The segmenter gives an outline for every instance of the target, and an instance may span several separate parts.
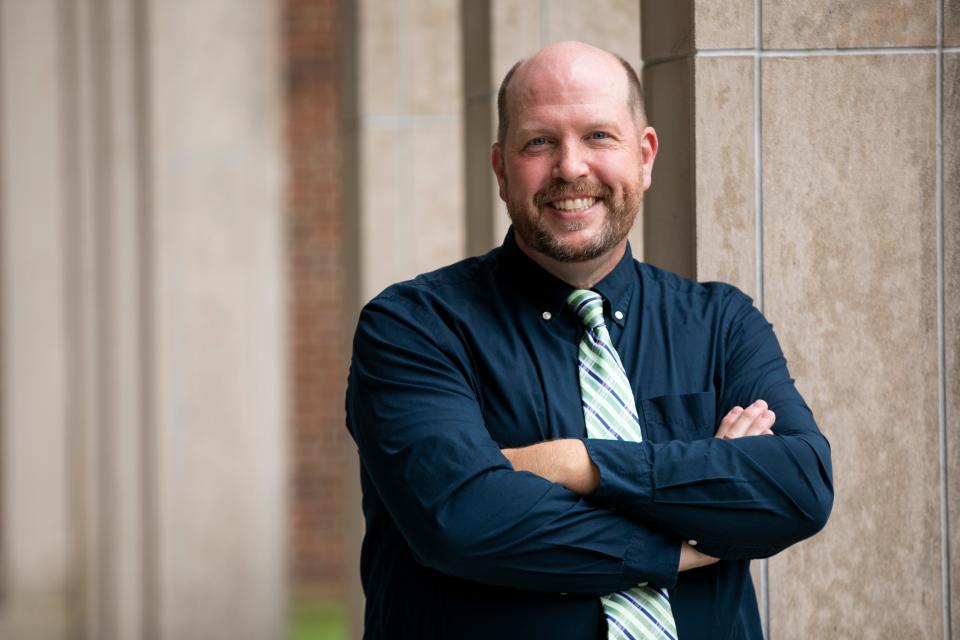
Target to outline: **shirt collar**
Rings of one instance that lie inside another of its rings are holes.
[[[548,272],[523,252],[516,243],[513,225],[508,230],[501,247],[499,263],[503,276],[517,284],[523,295],[533,303],[545,318],[555,317],[566,309],[565,302],[573,287]],[[624,255],[612,271],[593,287],[605,300],[605,315],[621,326],[627,321],[626,315],[634,288],[635,273],[631,248],[628,241]]]

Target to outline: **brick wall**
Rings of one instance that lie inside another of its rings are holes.
[[[332,596],[342,596],[344,484],[342,464],[347,437],[343,417],[346,360],[341,315],[343,282],[338,129],[339,113],[337,39],[337,0],[282,0],[286,90],[286,134],[289,169],[287,223],[289,266],[291,401],[291,539],[294,587]]]

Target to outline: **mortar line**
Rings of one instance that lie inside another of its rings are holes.
[[[765,58],[776,57],[821,57],[844,56],[879,55],[935,55],[939,52],[948,53],[960,53],[960,46],[942,47],[932,46],[930,47],[871,47],[851,48],[765,49],[746,49],[742,48],[720,49],[703,49],[686,52],[654,57],[644,61],[644,67],[648,67],[694,57],[761,57]]]
[[[940,0],[937,4],[936,90],[936,244],[937,266],[937,322],[938,418],[940,501],[942,608],[943,638],[947,640],[951,638],[951,594],[948,480],[946,413],[945,319],[945,266],[944,243],[943,108],[944,75],[943,68],[944,2]]]
[[[754,196],[755,200],[755,267],[757,306],[764,313],[764,277],[763,214],[762,181],[762,60],[763,56],[762,35],[762,0],[754,0],[754,47],[751,53],[754,61],[754,134],[755,182]],[[767,558],[760,562],[761,618],[763,636],[768,640],[770,636],[770,593],[769,562]]]
[[[360,121],[368,125],[383,127],[395,127],[412,126],[424,124],[454,124],[458,122],[462,114],[447,113],[427,114],[394,114],[370,113],[361,116]]]

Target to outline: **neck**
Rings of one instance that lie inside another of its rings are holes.
[[[593,259],[579,262],[568,262],[558,261],[528,247],[515,231],[515,237],[518,247],[529,257],[548,272],[563,281],[578,289],[590,289],[612,271],[624,256],[627,243],[626,238],[604,254]]]

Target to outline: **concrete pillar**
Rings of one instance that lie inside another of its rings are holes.
[[[415,2],[341,2],[345,37],[343,83],[344,201],[346,274],[345,335],[352,337],[360,307],[386,287],[464,257],[463,108],[458,0],[419,0]],[[347,567],[351,637],[361,637],[363,605],[359,582],[359,549],[363,531],[356,450],[349,446],[343,470],[349,479],[346,540],[349,549]]]
[[[151,342],[156,354],[148,370],[153,390],[154,495],[159,516],[156,531],[160,637],[261,638],[282,636],[285,625],[286,470],[284,453],[286,424],[285,300],[281,125],[277,3],[266,0],[218,0],[200,3],[164,0],[150,3],[149,25],[149,186],[151,197]]]
[[[686,0],[664,7],[665,3],[642,2],[644,80],[650,119],[659,134],[661,147],[654,169],[654,186],[648,194],[644,221],[647,260],[685,276],[730,281],[755,296],[754,227],[754,66],[752,58],[733,56],[715,57],[704,54],[705,49],[734,50],[752,47],[753,2],[699,3]]]
[[[463,232],[462,111],[458,3],[454,0],[423,0],[416,2],[363,2],[342,4],[346,22],[353,20],[357,31],[346,52],[355,75],[344,75],[345,91],[356,95],[353,104],[345,104],[345,143],[352,161],[345,168],[347,184],[353,183],[357,222],[354,239],[358,262],[352,266],[360,304],[394,282],[457,260],[463,255]]]
[[[266,1],[185,3],[108,0],[17,2],[0,2],[0,61],[0,195],[3,217],[0,311],[2,367],[2,574],[0,578],[0,638],[277,638],[285,633],[285,397],[282,194],[276,6]]]
[[[956,36],[956,9],[925,2],[718,3],[678,2],[669,16],[658,2],[643,2],[645,72],[653,122],[659,131],[671,177],[663,190],[656,174],[647,212],[647,258],[697,278],[730,280],[754,296],[776,328],[795,378],[833,446],[837,495],[833,516],[824,533],[771,559],[761,594],[769,637],[944,637],[946,626],[958,624],[957,606],[950,607],[950,589],[957,593],[956,549],[948,531],[956,530],[959,450],[950,434],[956,433],[958,281],[958,122],[956,50],[944,41]]]
[[[52,0],[25,3],[6,0],[0,4],[0,178],[0,197],[3,201],[0,240],[0,402],[2,409],[0,416],[0,473],[0,545],[0,637],[31,639],[67,638],[71,627],[70,594],[76,578],[71,570],[75,555],[71,534],[77,532],[70,514],[70,449],[77,443],[67,416],[70,402],[67,330],[69,293],[67,259],[63,252],[69,221],[66,204],[65,125],[62,108],[66,86],[64,63],[59,46],[59,6]]]

